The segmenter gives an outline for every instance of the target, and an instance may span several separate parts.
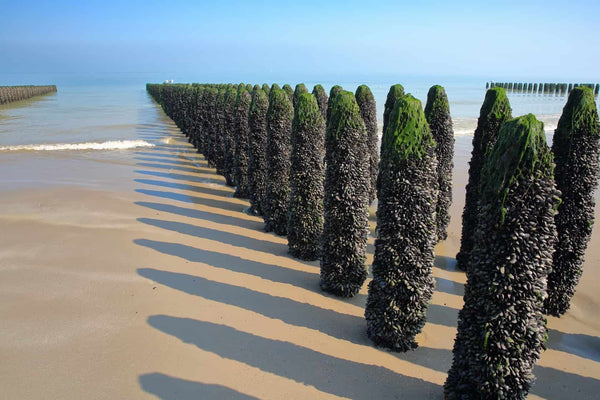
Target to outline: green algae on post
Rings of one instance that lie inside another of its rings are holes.
[[[262,89],[267,96],[267,97],[269,96],[270,88],[268,84],[264,83],[262,86]],[[255,86],[253,90],[257,87]]]
[[[436,157],[438,162],[437,169],[438,195],[436,207],[436,219],[437,241],[444,240],[447,238],[447,230],[450,220],[450,216],[449,209],[452,202],[452,172],[453,168],[454,144],[455,140],[447,95],[443,87],[436,85],[431,87],[428,93],[425,114],[427,120],[433,137],[437,144],[436,149]]]
[[[366,247],[368,232],[368,199],[370,179],[369,175],[368,150],[366,131],[354,93],[340,90],[333,100],[330,96],[331,111],[326,133],[326,168],[324,208],[325,214],[323,233],[323,250],[321,263],[320,284],[322,290],[343,297],[350,297],[358,293],[367,276],[366,263]]]
[[[469,272],[469,254],[473,246],[473,239],[477,222],[481,170],[487,159],[489,153],[496,141],[502,124],[510,118],[512,112],[508,98],[504,89],[497,87],[488,90],[481,108],[477,127],[474,134],[471,160],[469,164],[469,177],[466,189],[465,205],[462,216],[462,229],[460,250],[456,257],[458,268]]]
[[[533,377],[532,371],[545,345],[547,338],[546,321],[542,313],[547,276],[552,266],[552,254],[557,237],[554,219],[559,193],[553,180],[553,157],[546,143],[543,124],[530,114],[506,122],[501,128],[498,139],[487,157],[481,172],[481,191],[478,223],[470,256],[472,265],[467,275],[463,308],[459,313],[458,330],[453,350],[454,358],[444,389],[446,399],[482,398],[526,399]]]
[[[355,94],[356,100],[361,112],[361,116],[365,124],[368,139],[369,155],[370,184],[369,197],[369,205],[373,202],[376,197],[376,185],[379,161],[379,152],[377,130],[377,120],[376,103],[373,94],[367,85],[362,85],[357,88]]]
[[[268,106],[269,104],[267,95],[263,88],[256,85],[253,90],[248,119],[249,133],[248,182],[250,209],[251,214],[262,215],[266,202],[266,145],[267,139],[266,120]]]
[[[391,86],[388,92],[386,100],[384,107],[383,122],[383,132],[385,132],[387,128],[389,117],[397,101],[405,94],[403,86],[399,84],[396,84]]]
[[[286,93],[287,94],[289,99],[293,106],[293,102],[294,90],[289,84],[285,84],[282,88]]]
[[[389,117],[389,125],[383,136],[378,182],[377,238],[375,242],[375,253],[373,265],[373,279],[370,283],[365,314],[368,336],[377,345],[396,351],[405,351],[418,347],[414,337],[422,330],[425,323],[427,308],[433,292],[434,284],[432,272],[434,259],[434,246],[436,242],[436,229],[435,212],[437,193],[437,178],[435,146],[420,102],[407,94],[397,101],[394,109]]]
[[[296,85],[295,90],[293,96],[292,102],[294,109],[296,106],[297,102],[300,95],[304,93],[308,93],[306,86],[302,83]]]
[[[291,133],[293,114],[293,109],[291,101],[285,90],[274,88],[270,94],[269,107],[267,113],[267,132],[266,155],[267,164],[266,195],[266,206],[263,212],[265,219],[265,228],[267,232],[273,231],[278,235],[286,235],[290,189],[289,182],[291,139]]]
[[[322,86],[323,85],[318,84],[314,86],[312,93],[315,97],[321,113],[325,121],[327,121],[327,112],[328,98],[327,94]]]
[[[594,192],[598,184],[600,148],[599,141],[600,137],[598,113],[592,90],[586,87],[572,89],[554,134],[552,149],[555,158],[557,187],[562,193],[558,212],[555,218],[558,234],[558,241],[553,257],[553,267],[548,279],[548,296],[545,302],[545,312],[550,315],[559,316],[563,314],[569,309],[571,300],[582,273],[582,269],[586,248],[591,237],[594,220]]]
[[[292,139],[290,185],[291,190],[289,207],[288,232],[287,236],[290,255],[305,260],[317,260],[321,254],[321,237],[323,228],[324,168],[324,160],[325,152],[324,148],[325,122],[319,110],[317,102],[314,96],[308,93],[302,93],[297,97],[292,127]]]
[[[341,86],[337,85],[334,85],[330,90],[327,106],[326,117],[326,123],[328,126],[329,122],[331,113],[334,99],[335,99],[336,95],[342,91],[343,90]]]

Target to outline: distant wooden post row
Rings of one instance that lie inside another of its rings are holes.
[[[486,89],[497,87],[500,87],[506,90],[510,93],[519,93],[545,95],[563,96],[570,93],[575,87],[588,87],[593,90],[594,96],[598,96],[600,89],[600,84],[586,83],[528,83],[506,82],[495,82],[491,81],[486,83]]]
[[[55,85],[51,85],[39,86],[27,85],[29,86],[0,86],[0,104],[10,103],[11,102],[23,100],[33,97],[43,95],[50,93],[57,92],[57,89]]]

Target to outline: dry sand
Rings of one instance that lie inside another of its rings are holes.
[[[457,314],[461,305],[465,275],[453,268],[460,238],[460,223],[471,137],[457,137],[454,200],[448,240],[436,246],[435,274],[437,285],[424,331],[418,336],[419,349],[400,355],[373,347],[366,336],[363,314],[367,284],[355,299],[341,300],[320,292],[318,262],[305,263],[287,256],[287,239],[263,232],[261,219],[243,213],[249,203],[232,197],[232,192],[164,115],[158,124],[139,127],[143,139],[163,139],[163,145],[134,152],[124,162],[81,156],[75,161],[51,161],[54,168],[48,175],[63,177],[59,185],[15,184],[24,173],[6,169],[6,176],[14,176],[11,188],[0,193],[0,399],[335,399],[443,399],[442,388],[451,361]],[[600,386],[600,319],[597,312],[599,304],[600,223],[596,224],[587,256],[584,275],[570,312],[561,319],[549,318],[550,342],[535,371],[537,379],[530,399],[597,399]],[[374,237],[369,238],[369,263],[372,259]]]

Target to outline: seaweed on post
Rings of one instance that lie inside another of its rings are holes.
[[[369,205],[373,202],[376,197],[376,186],[379,162],[379,153],[377,129],[377,120],[376,103],[373,94],[367,85],[362,85],[357,88],[355,95],[356,100],[361,112],[361,116],[364,122],[368,138],[369,156],[370,185],[369,196]]]
[[[469,254],[473,246],[473,240],[477,221],[481,170],[488,157],[490,150],[496,142],[502,124],[511,118],[512,111],[505,90],[501,88],[492,88],[487,91],[480,113],[478,124],[473,137],[473,146],[469,170],[469,177],[466,189],[465,205],[462,216],[462,230],[460,251],[456,256],[457,268],[469,272]]]
[[[306,87],[303,83],[299,83],[301,84],[297,84],[293,95],[292,103],[294,108],[295,108],[299,97],[302,93],[308,93],[308,91]]]
[[[326,123],[327,127],[329,125],[330,117],[332,110],[333,103],[336,96],[339,93],[343,90],[341,86],[337,85],[334,85],[330,90],[327,106],[326,115]]]
[[[432,274],[436,239],[436,228],[435,211],[437,195],[437,165],[435,151],[436,144],[432,137],[420,102],[409,94],[399,99],[389,117],[388,128],[382,137],[381,158],[378,178],[380,187],[377,214],[377,235],[373,267],[373,279],[370,283],[365,313],[368,337],[377,345],[396,351],[406,351],[418,347],[414,337],[422,330],[425,323],[427,308],[433,292],[434,282]]]
[[[366,129],[353,93],[341,90],[331,101],[331,112],[326,131],[326,171],[324,209],[323,248],[321,264],[320,283],[322,290],[343,297],[352,297],[359,291],[367,276],[366,262],[366,245],[368,233],[368,200],[370,179],[369,175],[368,152]]]
[[[290,85],[288,84],[284,84],[282,88],[288,96],[289,99],[292,104],[293,104],[294,91]]]
[[[459,314],[458,329],[453,351],[454,357],[444,389],[446,400],[471,398],[484,399],[525,399],[533,379],[532,370],[545,346],[547,338],[546,320],[543,315],[543,300],[546,294],[546,280],[552,266],[552,255],[557,236],[554,219],[559,194],[553,178],[553,156],[546,143],[543,125],[531,114],[507,121],[501,128],[498,139],[484,163],[481,174],[479,218],[471,254],[472,269],[467,274],[463,307]]]
[[[324,120],[327,121],[327,112],[328,98],[327,94],[321,84],[318,84],[314,86],[312,93],[315,97],[320,111],[322,115]]]
[[[265,228],[267,232],[273,231],[277,234],[283,236],[287,234],[287,222],[290,190],[289,182],[292,118],[293,120],[293,107],[288,95],[285,90],[275,88],[271,90],[267,115],[267,137],[266,152],[267,168],[266,191],[266,206],[263,212],[265,219]]]
[[[452,202],[452,172],[453,168],[454,144],[455,140],[447,95],[443,87],[436,85],[431,87],[428,93],[425,111],[425,116],[428,122],[433,138],[437,142],[436,151],[436,157],[438,162],[437,171],[437,183],[439,191],[436,207],[436,220],[437,240],[439,241],[447,239],[447,230],[450,220],[449,208]]]
[[[558,234],[558,240],[553,257],[553,267],[548,279],[548,296],[545,300],[545,312],[550,315],[559,316],[567,311],[582,273],[585,251],[591,236],[594,219],[594,191],[598,184],[599,173],[600,137],[598,113],[592,90],[586,87],[577,87],[571,91],[554,135],[552,147],[556,165],[555,173],[557,186],[562,193],[558,213],[555,218]]]
[[[390,115],[393,110],[396,103],[405,94],[403,86],[399,84],[396,84],[391,86],[388,92],[384,108],[383,121],[383,132],[386,132]]]
[[[253,89],[251,105],[249,110],[248,123],[249,130],[248,145],[249,152],[248,163],[248,185],[250,205],[250,212],[256,215],[262,215],[266,201],[265,197],[266,191],[266,173],[267,167],[266,163],[267,123],[267,111],[269,104],[268,97],[264,90],[257,85]]]
[[[315,260],[319,258],[321,253],[321,238],[323,227],[324,169],[324,160],[325,152],[324,148],[325,122],[319,110],[315,97],[308,93],[302,93],[297,98],[292,126],[291,150],[290,197],[288,227],[288,240],[289,252],[295,257],[305,260]]]
[[[268,84],[264,83],[262,86],[262,90],[264,91],[267,96],[268,99],[268,97],[270,92],[270,88]]]

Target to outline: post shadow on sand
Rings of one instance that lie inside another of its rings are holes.
[[[164,212],[196,219],[209,221],[221,224],[235,226],[240,226],[247,225],[246,228],[251,229],[260,230],[264,228],[264,223],[258,220],[256,221],[243,219],[237,217],[207,212],[190,208],[181,207],[162,203],[137,201],[134,204],[154,210]]]
[[[178,201],[191,204],[200,204],[216,208],[243,213],[242,212],[247,206],[243,204],[235,203],[195,196],[167,191],[162,191],[146,189],[135,189],[135,192],[151,196]]]
[[[214,171],[210,168],[204,167],[198,163],[197,163],[180,158],[178,159],[172,158],[174,159],[155,157],[135,156],[134,159],[141,162],[160,163],[166,166],[176,165],[177,166],[193,168],[196,172],[211,173]]]
[[[154,250],[160,253],[182,258],[191,262],[207,264],[216,268],[247,274],[274,282],[287,284],[315,292],[320,292],[319,285],[319,271],[318,267],[314,267],[314,272],[307,272],[290,269],[281,266],[253,261],[238,257],[234,255],[215,252],[207,250],[199,249],[183,244],[158,241],[143,239],[135,239],[134,243]]]
[[[222,184],[223,180],[219,179],[203,178],[191,175],[173,173],[156,171],[140,170],[133,171],[136,173],[158,177],[171,179],[176,180],[192,182],[197,183],[205,183]]]
[[[547,399],[565,399],[557,393],[563,393],[567,387],[570,399],[576,399],[587,400],[598,399],[600,384],[600,380],[562,371],[552,368],[536,366],[533,372],[536,378],[530,392]]]
[[[363,317],[344,314],[305,303],[301,303],[290,299],[271,295],[246,288],[208,280],[202,277],[148,268],[138,269],[140,275],[162,285],[196,296],[210,300],[238,307],[272,318],[280,320],[291,325],[312,329],[333,337],[351,342],[359,345],[373,346],[366,334],[366,324]],[[450,366],[451,354],[448,350],[420,347],[414,351],[406,353],[394,353],[395,357],[445,373]]]
[[[600,337],[583,334],[576,334],[566,333],[553,329],[549,329],[548,334],[549,338],[547,344],[548,348],[565,352],[600,363]]]
[[[407,399],[441,399],[443,394],[441,386],[419,379],[404,376],[380,366],[359,363],[330,356],[287,342],[269,339],[244,332],[222,325],[191,319],[160,315],[148,317],[149,325],[186,343],[192,344],[203,350],[217,354],[225,358],[235,360],[260,369],[304,384],[313,386],[320,391],[335,395],[359,400],[383,399],[398,396]]]
[[[174,154],[157,152],[141,151],[136,151],[134,154],[141,156],[156,157],[158,157],[166,159],[170,159],[179,160],[183,158],[188,159],[178,154]],[[203,166],[207,166],[207,165],[206,161],[202,158],[197,161]]]
[[[135,164],[141,167],[146,167],[160,169],[165,169],[191,173],[207,173],[211,174],[214,172],[211,170],[203,171],[201,167],[187,167],[168,164],[162,163],[155,163],[139,162]]]
[[[222,190],[210,187],[203,186],[199,186],[188,184],[166,181],[159,180],[143,179],[138,178],[133,181],[140,183],[147,185],[151,185],[173,189],[190,191],[228,198],[232,195],[233,191]]]
[[[137,220],[142,223],[191,236],[199,238],[203,238],[228,244],[233,246],[242,247],[255,251],[278,255],[287,255],[287,246],[281,244],[232,233],[209,228],[202,227],[180,222],[146,218],[138,218]]]
[[[233,400],[256,400],[257,398],[241,393],[233,389],[221,385],[204,383],[181,379],[158,373],[151,373],[139,376],[139,381],[141,388],[145,391],[154,395],[163,400],[220,400],[224,399]]]

